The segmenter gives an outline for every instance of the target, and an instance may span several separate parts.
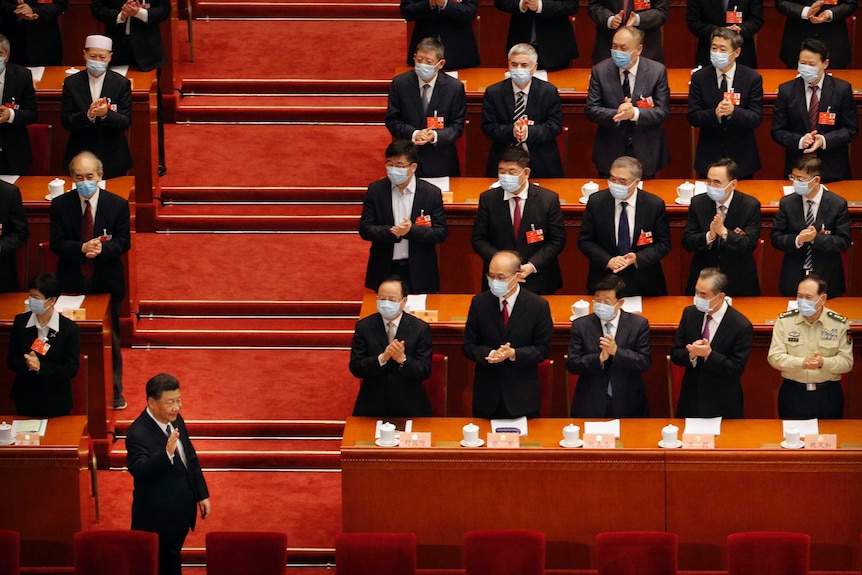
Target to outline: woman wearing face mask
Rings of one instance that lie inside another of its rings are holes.
[[[77,374],[79,366],[80,343],[79,330],[76,324],[56,311],[55,306],[60,293],[59,285],[54,274],[44,273],[36,276],[30,281],[28,305],[31,311],[20,314],[15,317],[10,339],[7,362],[10,369],[16,373],[10,396],[15,403],[17,414],[29,417],[45,418],[68,415],[73,408],[71,381]]]

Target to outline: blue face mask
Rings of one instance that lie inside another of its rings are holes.
[[[85,181],[76,182],[76,189],[80,195],[86,199],[91,198],[95,193],[97,189],[98,185],[98,181],[84,180]]]
[[[6,59],[4,58],[0,58],[0,74],[5,69],[6,61]]]
[[[811,84],[816,83],[819,77],[820,73],[820,68],[800,63],[798,66],[797,70],[800,75],[806,83]]]
[[[403,184],[408,180],[409,176],[409,169],[405,167],[386,166],[386,169],[388,178],[393,185],[399,186]]]
[[[625,185],[612,182],[608,183],[609,190],[611,194],[614,198],[618,200],[622,200],[626,198],[630,195],[630,187]]]
[[[730,54],[728,53],[710,51],[710,61],[713,66],[718,69],[724,69],[728,67],[731,63]]]
[[[809,180],[805,182],[801,182],[793,179],[793,189],[795,193],[801,196],[805,196],[811,192],[809,185],[812,180]]]
[[[626,68],[631,65],[632,59],[632,53],[621,50],[611,50],[611,57],[615,65],[620,68]]]
[[[30,296],[28,300],[28,306],[31,312],[35,313],[36,315],[40,315],[45,313],[46,309],[45,305],[47,300],[41,300]]]
[[[498,174],[498,178],[502,188],[507,192],[513,193],[518,190],[521,186],[520,179],[520,175],[502,174]]]
[[[520,68],[510,68],[509,71],[511,79],[519,86],[523,86],[527,84],[530,80],[532,75],[530,69]]]
[[[97,77],[105,73],[108,67],[108,63],[100,61],[88,59],[86,63],[86,66],[90,74]]]
[[[698,311],[705,313],[709,312],[711,307],[711,303],[714,298],[710,299],[694,296],[694,304]]]
[[[431,80],[436,73],[437,69],[435,65],[426,64],[422,63],[417,63],[414,65],[414,69],[419,78],[426,82]]]
[[[611,321],[616,314],[616,306],[602,303],[598,302],[594,302],[593,306],[595,315],[603,322]]]
[[[488,280],[489,289],[493,295],[499,298],[504,296],[510,291],[509,282],[507,281],[495,279]]]
[[[726,194],[727,186],[723,188],[718,188],[710,186],[707,186],[707,194],[709,198],[716,202],[720,202],[724,199]]]
[[[385,319],[390,320],[398,316],[401,310],[400,311],[401,302],[394,302],[386,300],[377,300],[377,310]]]
[[[800,312],[803,316],[807,318],[812,316],[817,313],[817,301],[812,301],[805,299],[797,298],[797,305]]]

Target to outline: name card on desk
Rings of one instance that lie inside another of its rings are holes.
[[[837,449],[837,434],[818,434],[816,435],[809,435],[805,437],[805,448],[809,450],[833,450]]]
[[[426,322],[438,322],[438,310],[416,310],[411,312],[415,317],[422,320]]]
[[[585,433],[583,437],[584,449],[614,449],[616,446],[616,441],[613,433],[595,434]]]
[[[442,198],[442,202],[445,204],[450,204],[454,203],[454,193],[450,191],[442,191],[441,194]]]
[[[487,435],[487,444],[488,448],[520,448],[520,438],[518,433],[501,433],[489,432]]]
[[[66,309],[59,312],[64,316],[71,320],[76,321],[83,321],[87,319],[86,308],[78,308],[76,309]]]
[[[405,433],[400,433],[399,443],[399,447],[421,448],[432,447],[431,438],[431,432],[421,432]]]
[[[715,449],[715,436],[710,434],[684,434],[682,440],[682,449]]]

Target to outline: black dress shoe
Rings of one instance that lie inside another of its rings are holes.
[[[166,173],[166,166],[164,163],[160,163],[158,167],[158,175],[163,177]]]

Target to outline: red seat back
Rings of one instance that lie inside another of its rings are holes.
[[[677,575],[677,558],[678,538],[676,534],[661,532],[614,532],[598,534],[596,538],[597,575]]]
[[[256,575],[284,575],[287,556],[287,534],[279,532],[241,532],[217,531],[206,534],[205,542],[206,548],[206,575],[233,575],[239,573],[252,573]]]
[[[27,127],[30,142],[32,157],[32,162],[29,170],[27,176],[44,176],[49,175],[49,167],[51,147],[51,134],[52,126],[48,124],[29,124]]]
[[[50,242],[39,242],[39,249],[41,267],[40,273],[46,272],[55,274],[57,270],[59,259],[57,255],[50,249]]]
[[[78,532],[73,537],[74,575],[158,575],[158,535],[150,532],[125,530],[99,530]]]
[[[19,575],[20,567],[20,536],[18,532],[9,530],[0,530],[0,575]]]
[[[416,575],[416,535],[411,533],[343,533],[336,536],[336,575]]]
[[[572,410],[573,402],[578,382],[579,375],[571,373],[567,371],[567,415],[571,414]]]
[[[544,575],[546,538],[543,533],[525,530],[479,530],[465,533],[463,546],[465,575]]]
[[[746,532],[729,535],[727,541],[728,563],[728,575],[809,575],[810,536],[802,533],[776,532]]]
[[[538,365],[541,404],[540,407],[540,416],[544,418],[551,417],[551,408],[553,385],[553,360],[546,359]]]
[[[448,372],[448,357],[442,354],[432,354],[431,373],[429,377],[422,382],[431,405],[432,412],[435,417],[446,417],[446,411],[447,390]]]
[[[667,368],[668,390],[670,409],[670,417],[675,417],[678,409],[678,404],[683,380],[685,373],[685,367],[679,366],[675,364],[671,361],[670,355],[666,355]]]

